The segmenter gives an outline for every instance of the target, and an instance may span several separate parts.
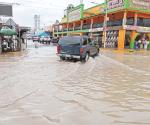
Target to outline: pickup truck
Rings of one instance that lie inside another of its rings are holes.
[[[57,48],[57,54],[60,58],[61,60],[70,59],[79,59],[80,61],[84,61],[84,62],[88,61],[88,60],[90,56],[93,57],[99,54],[99,48],[98,44],[95,44],[97,43],[93,41],[87,36],[67,36],[62,38],[61,38],[58,43]]]

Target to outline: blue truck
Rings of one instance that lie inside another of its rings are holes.
[[[99,54],[99,47],[97,43],[87,36],[68,36],[61,38],[58,43],[57,48],[57,54],[60,58],[61,60],[70,59],[77,59],[81,61],[85,61],[84,62],[88,61],[88,60],[90,56],[93,57]]]

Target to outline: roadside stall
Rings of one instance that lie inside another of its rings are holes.
[[[7,27],[5,27],[0,30],[1,44],[2,52],[10,52],[19,50],[20,46],[19,44],[19,40],[18,40],[16,31]]]

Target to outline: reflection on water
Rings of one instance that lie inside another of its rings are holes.
[[[149,56],[150,52],[136,52],[122,51],[124,52],[102,50],[102,55],[93,59],[92,57],[87,63],[83,64],[79,62],[59,61],[59,60],[55,53],[56,47],[54,46],[46,46],[40,45],[39,48],[35,48],[30,42],[29,49],[25,52],[21,52],[7,54],[3,54],[0,58],[0,125],[73,125],[101,125],[99,124],[108,125],[150,125],[150,84],[150,66],[149,64],[150,60]]]

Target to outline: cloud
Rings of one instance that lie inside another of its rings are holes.
[[[64,13],[64,9],[66,9],[67,5],[71,3],[71,4],[78,5],[80,1],[80,0],[46,0],[0,0],[0,2],[17,3],[21,4],[19,6],[14,4],[13,9],[13,15],[14,15],[13,19],[20,25],[31,26],[31,28],[34,24],[34,15],[37,14],[41,16],[41,26],[48,25],[55,22],[56,19],[60,20]],[[90,2],[101,3],[105,0],[84,0],[84,5],[85,3],[86,8],[92,6],[94,6],[95,5],[90,3]]]

